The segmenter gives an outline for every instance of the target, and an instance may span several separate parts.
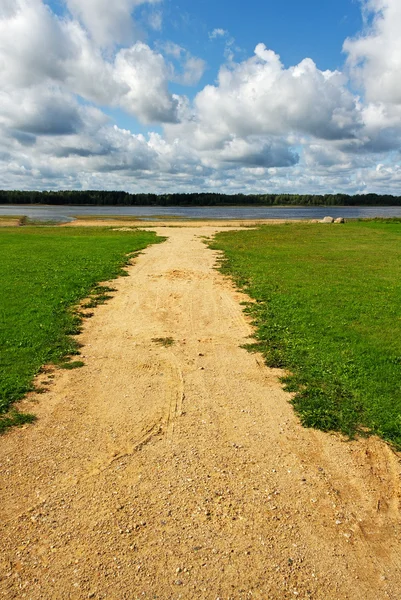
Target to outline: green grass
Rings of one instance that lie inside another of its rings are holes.
[[[83,298],[90,297],[89,305],[94,306],[110,297],[107,293],[114,290],[97,284],[125,273],[123,269],[134,253],[157,241],[163,241],[151,232],[136,231],[130,232],[115,232],[105,228],[25,228],[0,229],[0,279],[1,283],[0,312],[0,432],[11,425],[31,421],[33,417],[16,412],[12,405],[32,389],[32,381],[43,365],[50,363],[60,364],[65,368],[75,368],[82,365],[81,361],[70,362],[68,358],[79,354],[79,343],[70,336],[79,334],[84,313],[73,308]]]
[[[357,433],[375,433],[401,449],[401,222],[391,221],[354,222],[343,225],[328,225],[301,223],[291,223],[238,232],[218,233],[212,248],[223,250],[222,271],[228,274],[257,301],[246,308],[255,321],[257,342],[248,349],[262,350],[268,365],[286,369],[288,374],[283,380],[287,389],[295,393],[293,404],[305,426],[340,431],[352,437]]]

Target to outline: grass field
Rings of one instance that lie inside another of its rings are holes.
[[[85,228],[65,229],[49,227],[4,228],[0,232],[0,374],[0,431],[11,425],[33,420],[31,416],[18,414],[11,405],[32,388],[33,377],[45,363],[65,363],[65,358],[78,353],[77,342],[70,336],[79,332],[81,320],[71,308],[81,299],[92,293],[93,299],[89,306],[105,299],[107,291],[95,284],[114,278],[123,273],[122,268],[127,262],[127,254],[136,252],[161,239],[151,232],[114,232],[104,228],[89,229]],[[79,361],[73,361],[70,366],[79,366]]]
[[[358,432],[374,432],[401,449],[401,223],[373,221],[330,225],[294,223],[238,232],[219,233],[211,247],[224,251],[222,270],[229,275],[258,302],[246,306],[257,327],[257,343],[251,347],[262,351],[269,366],[284,367],[289,374],[283,380],[288,390],[296,393],[293,403],[304,425],[329,430],[337,430],[351,436]]]

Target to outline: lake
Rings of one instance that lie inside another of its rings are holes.
[[[293,219],[297,220],[320,219],[326,216],[341,217],[348,219],[383,217],[401,217],[401,207],[290,207],[215,206],[195,207],[171,206],[167,207],[155,206],[74,206],[70,205],[60,206],[36,205],[0,205],[0,216],[19,215],[40,221],[71,222],[75,217],[92,215],[97,216],[130,216],[148,219],[172,216],[190,219],[243,220],[266,219]]]

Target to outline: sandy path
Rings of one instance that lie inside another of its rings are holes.
[[[148,248],[130,269],[130,276],[117,281],[118,292],[108,304],[97,308],[81,337],[85,367],[71,372],[57,372],[47,392],[34,398],[38,423],[0,437],[1,524],[0,597],[39,599],[135,599],[279,600],[293,598],[372,600],[401,598],[400,462],[385,444],[373,439],[346,444],[341,438],[301,428],[277,380],[278,373],[266,368],[259,357],[240,348],[251,332],[238,304],[241,297],[214,268],[215,255],[198,238],[212,229],[164,228],[158,232],[169,237],[168,242]],[[165,348],[152,340],[171,336],[176,343]]]

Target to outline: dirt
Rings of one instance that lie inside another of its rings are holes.
[[[19,217],[12,217],[8,218],[6,217],[2,217],[4,218],[0,218],[0,227],[13,227],[20,226],[21,224],[21,218]]]
[[[160,228],[169,241],[146,249],[129,269],[129,276],[112,283],[118,288],[113,299],[96,309],[80,337],[85,367],[71,371],[46,370],[38,382],[48,390],[23,401],[23,408],[35,411],[38,422],[6,434],[0,440],[1,525],[0,597],[10,599],[106,599],[219,600],[347,599],[376,600],[401,598],[400,458],[384,443],[374,438],[349,442],[340,437],[302,428],[278,379],[281,373],[267,368],[260,357],[241,348],[253,333],[240,308],[243,298],[215,268],[216,255],[204,245],[200,236],[212,234],[213,228]]]
[[[161,227],[165,227],[169,228],[176,227],[194,228],[198,229],[203,228],[209,228],[218,229],[250,227],[269,224],[270,225],[291,222],[289,219],[267,219],[245,220],[184,220],[179,219],[171,220],[156,220],[146,221],[146,219],[136,218],[130,221],[128,218],[120,219],[107,218],[101,219],[90,219],[92,218],[80,219],[78,218],[73,221],[61,224],[62,227],[77,227],[110,226],[117,227],[121,230],[125,231],[128,229],[150,227],[154,228]]]

